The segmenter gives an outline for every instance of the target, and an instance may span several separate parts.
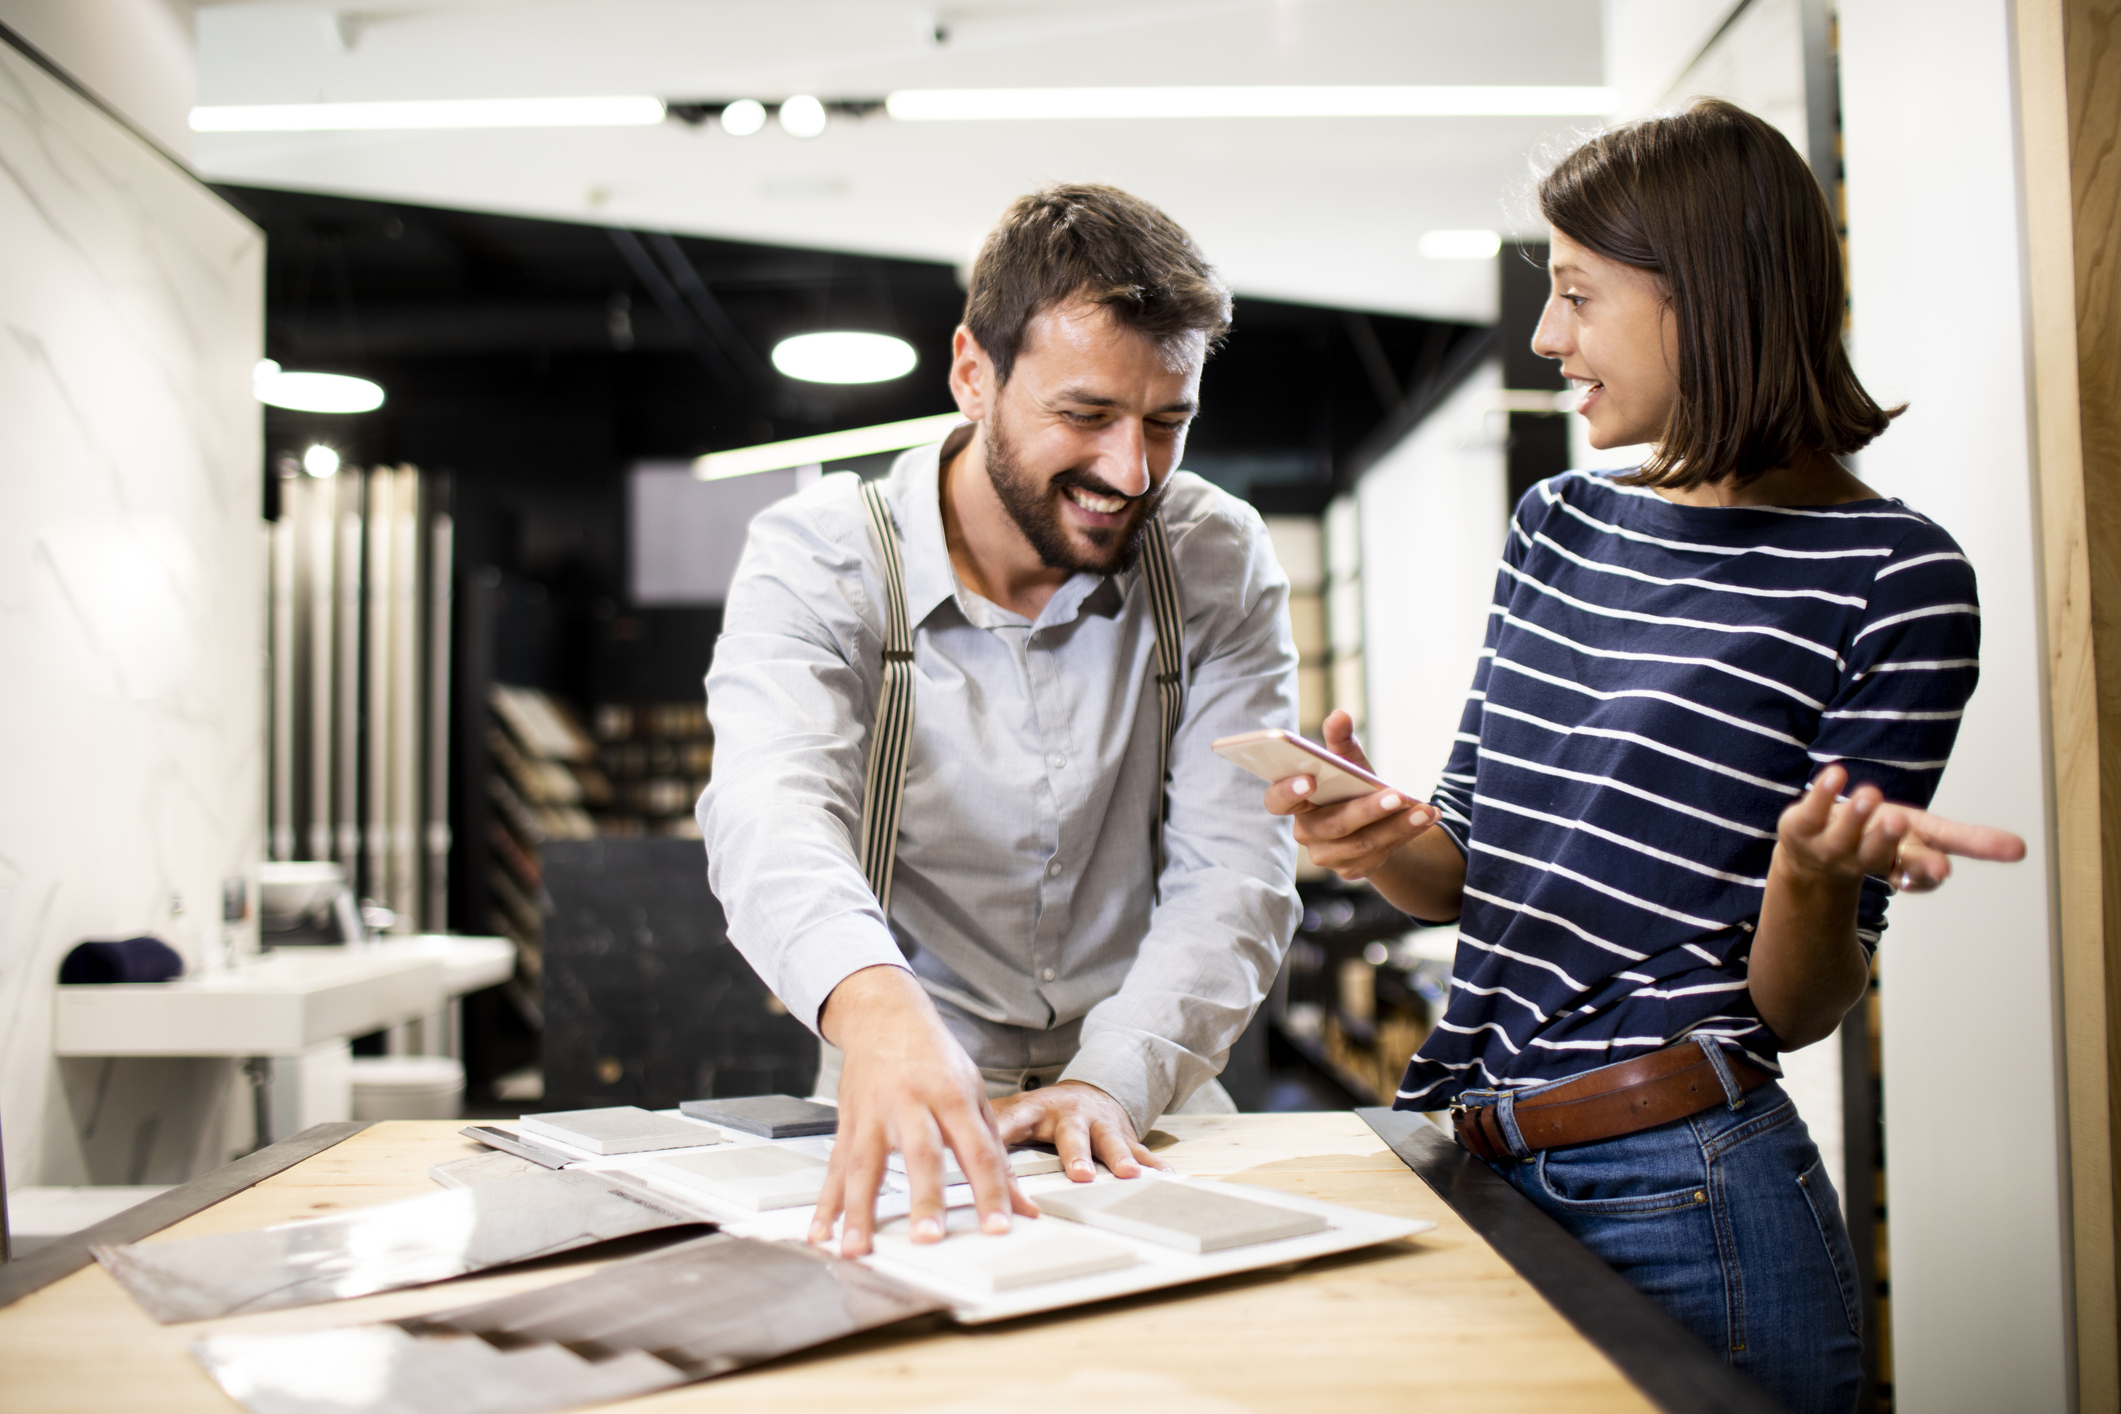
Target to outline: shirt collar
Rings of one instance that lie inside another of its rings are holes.
[[[975,425],[964,422],[941,442],[908,450],[897,459],[889,475],[887,494],[904,543],[904,576],[909,624],[920,625],[942,602],[955,601],[959,584],[949,557],[940,508],[940,464],[958,453],[972,437]],[[1093,592],[1107,583],[1107,577],[1078,572],[1057,589],[1036,622],[1036,626],[1064,623],[1076,618]]]

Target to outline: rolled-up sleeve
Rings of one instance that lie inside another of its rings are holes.
[[[1286,618],[1287,581],[1275,559],[1263,523],[1249,507],[1225,504],[1175,535],[1174,552],[1185,599],[1188,678],[1183,716],[1172,745],[1164,864],[1148,933],[1118,992],[1094,1006],[1084,1017],[1079,1051],[1062,1076],[1095,1085],[1121,1101],[1141,1134],[1172,1104],[1218,1074],[1279,971],[1301,911],[1294,885],[1295,846],[1291,822],[1264,811],[1261,782],[1211,753],[1218,737],[1265,728],[1296,729],[1296,657]]]
[[[712,888],[727,915],[730,939],[791,1013],[816,1030],[822,1005],[842,979],[870,965],[905,965],[858,863],[855,844],[875,694],[881,653],[869,566],[869,533],[849,478],[828,478],[827,483],[756,516],[725,607],[723,629],[705,685],[716,744],[713,776],[697,807]]]

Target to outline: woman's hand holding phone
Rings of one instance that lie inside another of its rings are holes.
[[[1316,787],[1315,777],[1300,774],[1272,784],[1265,793],[1265,806],[1272,814],[1293,816],[1297,841],[1309,851],[1312,861],[1350,881],[1366,880],[1405,846],[1429,830],[1439,816],[1435,808],[1392,788],[1328,805],[1315,805],[1306,798]],[[1349,714],[1335,710],[1324,722],[1324,745],[1335,754],[1368,770],[1370,765],[1355,735]]]

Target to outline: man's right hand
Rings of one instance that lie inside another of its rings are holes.
[[[809,1235],[814,1245],[829,1241],[835,1220],[844,1218],[839,1251],[848,1258],[868,1253],[875,1224],[875,1201],[891,1151],[903,1153],[911,1195],[909,1227],[914,1242],[936,1242],[943,1236],[942,1153],[953,1152],[973,1189],[982,1229],[992,1234],[1008,1231],[1011,1211],[1033,1218],[1039,1214],[1011,1176],[981,1075],[944,1024],[916,979],[904,968],[880,964],[851,974],[832,991],[820,1015],[821,1032],[845,1053],[838,1091],[839,1122],[836,1141]]]

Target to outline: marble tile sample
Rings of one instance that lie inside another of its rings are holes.
[[[765,1211],[816,1204],[827,1170],[826,1162],[809,1154],[771,1145],[746,1145],[705,1153],[672,1155],[654,1160],[646,1171],[654,1176],[694,1189],[710,1197],[758,1211]]]
[[[163,1324],[294,1307],[430,1283],[638,1233],[706,1222],[679,1203],[638,1192],[619,1175],[570,1170],[523,1175],[320,1219],[250,1231],[93,1249],[96,1257],[152,1317]]]
[[[1131,1267],[1140,1260],[1131,1249],[1059,1218],[1016,1219],[1007,1234],[991,1235],[980,1232],[977,1212],[967,1207],[947,1211],[945,1237],[938,1243],[915,1243],[908,1234],[909,1219],[900,1218],[877,1228],[874,1249],[879,1256],[988,1295]]]
[[[430,1178],[445,1188],[466,1188],[493,1181],[550,1171],[548,1166],[503,1152],[491,1151],[432,1165],[428,1169]]]
[[[519,1125],[533,1136],[554,1138],[603,1157],[725,1143],[718,1131],[694,1122],[653,1113],[631,1105],[603,1108],[521,1115]]]
[[[1197,1254],[1214,1252],[1325,1231],[1329,1225],[1324,1217],[1200,1185],[1138,1179],[1085,1185],[1069,1190],[1041,1192],[1034,1200],[1043,1212]]]
[[[1060,1172],[1062,1165],[1057,1154],[1045,1148],[1012,1148],[1008,1152],[1009,1168],[1018,1178]],[[946,1186],[964,1184],[968,1181],[954,1153],[946,1150],[943,1155],[943,1182]],[[892,1173],[903,1178],[906,1173],[904,1154],[894,1152],[888,1157],[887,1166]]]
[[[526,1414],[612,1400],[718,1375],[943,1308],[943,1302],[866,1268],[792,1243],[772,1243],[717,1234],[604,1267],[591,1275],[488,1302],[383,1325],[293,1335],[215,1336],[194,1343],[192,1353],[224,1390],[258,1414]]]
[[[679,1106],[682,1114],[727,1128],[773,1140],[835,1134],[839,1115],[837,1107],[786,1095],[754,1096],[686,1101]]]

